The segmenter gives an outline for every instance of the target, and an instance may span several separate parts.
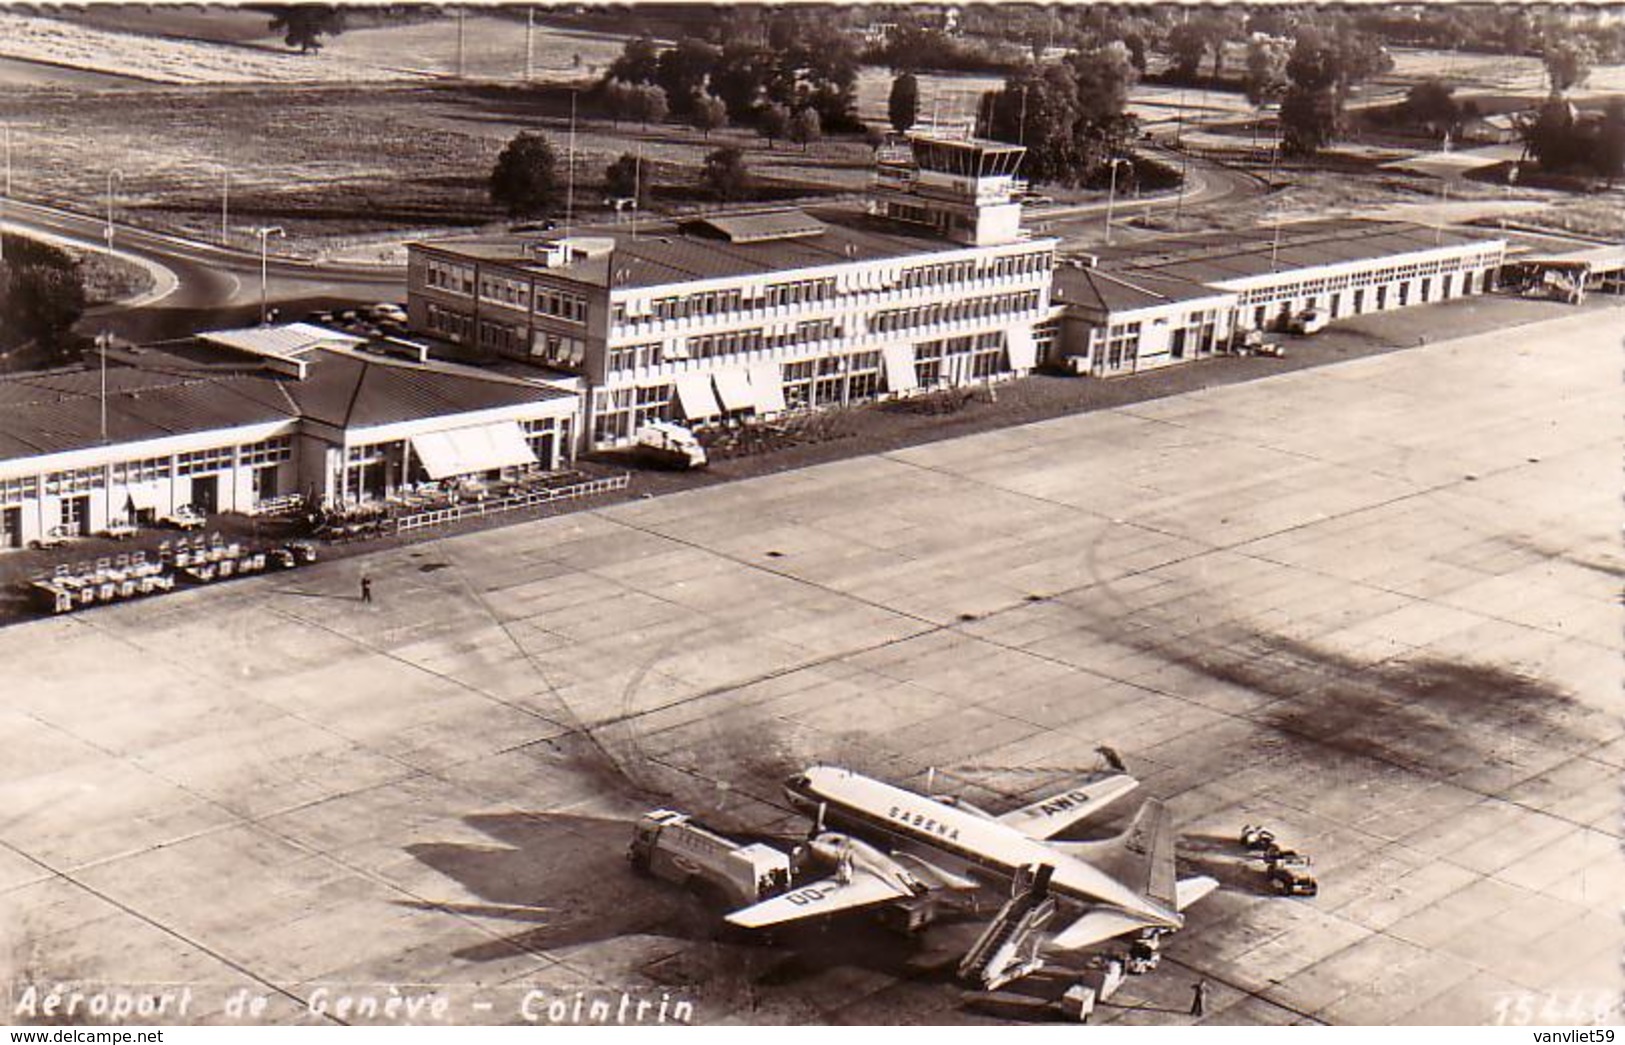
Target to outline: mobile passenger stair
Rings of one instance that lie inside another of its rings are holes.
[[[959,977],[991,991],[1040,969],[1044,963],[1038,955],[1039,934],[1056,913],[1056,901],[1049,893],[1049,884],[1054,868],[1046,864],[1021,868],[1014,881],[1011,899],[1006,902],[963,959],[958,969]]]

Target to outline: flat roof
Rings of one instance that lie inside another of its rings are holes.
[[[1100,267],[1117,272],[1154,272],[1199,283],[1210,284],[1301,269],[1365,261],[1441,248],[1493,241],[1500,237],[1489,234],[1476,236],[1409,223],[1355,219],[1321,219],[1280,225],[1246,230],[1212,232],[1158,239],[1154,243],[1099,251]]]
[[[107,370],[106,443],[117,444],[287,420],[307,419],[339,427],[358,428],[573,397],[569,390],[439,361],[424,364],[351,350],[322,347],[305,351],[309,375],[302,380],[267,369],[256,361],[224,358],[208,339],[201,337],[177,345],[121,352],[110,358]],[[100,378],[96,366],[0,376],[0,462],[102,446]]]
[[[197,335],[199,340],[223,346],[254,355],[296,362],[317,348],[336,345],[362,345],[366,339],[308,323],[296,322],[287,324],[208,332]]]
[[[831,208],[781,212],[821,224],[823,228],[809,235],[743,242],[720,240],[695,228],[703,222],[721,228],[741,220],[725,216],[641,225],[634,240],[630,226],[594,227],[592,237],[614,239],[614,251],[596,257],[579,257],[568,265],[548,267],[536,256],[539,249],[557,235],[527,235],[511,233],[421,241],[412,245],[504,264],[597,287],[638,288],[935,253],[964,251],[972,248],[903,224],[844,210]],[[766,217],[758,212],[746,228],[765,223]]]

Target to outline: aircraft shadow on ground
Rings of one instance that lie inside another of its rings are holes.
[[[412,857],[456,882],[478,900],[471,902],[403,902],[403,906],[516,922],[517,932],[453,952],[460,960],[484,962],[640,935],[656,935],[703,944],[771,951],[776,958],[760,981],[763,985],[785,984],[843,965],[918,978],[951,966],[963,949],[953,947],[967,927],[948,923],[922,937],[896,934],[862,913],[779,930],[771,934],[752,933],[726,925],[726,905],[668,882],[635,874],[626,858],[633,823],[624,820],[557,813],[514,813],[469,815],[464,821],[501,844],[495,846],[465,843],[424,843],[406,847]]]
[[[1270,887],[1261,861],[1251,858],[1247,850],[1234,838],[1208,834],[1181,834],[1177,840],[1182,875],[1191,874],[1207,875],[1218,881],[1221,889],[1230,892],[1263,896],[1276,895]]]

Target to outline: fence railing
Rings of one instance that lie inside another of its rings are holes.
[[[471,501],[396,517],[394,525],[395,532],[402,533],[439,525],[552,503],[569,501],[625,489],[629,485],[630,474],[622,474],[559,487],[532,490],[521,494],[479,501]]]

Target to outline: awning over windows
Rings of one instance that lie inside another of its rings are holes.
[[[536,464],[537,460],[516,421],[411,436],[412,448],[432,479],[438,480],[454,476],[474,474],[502,468]]]
[[[759,363],[750,368],[751,385],[755,395],[757,413],[761,415],[781,413],[787,409],[782,382],[781,366],[777,363]]]
[[[740,369],[720,370],[713,374],[717,393],[724,408],[728,411],[750,410],[756,408],[756,397],[747,371]]]
[[[909,345],[891,345],[883,349],[888,390],[895,393],[912,390],[918,387],[918,383],[913,358],[913,348]]]
[[[1037,349],[1030,326],[1018,325],[1006,329],[1006,340],[1010,369],[1017,372],[1028,371],[1037,365]]]
[[[677,376],[676,383],[679,404],[685,419],[692,421],[702,421],[718,416],[722,411],[713,393],[710,375],[702,373],[685,373]]]

